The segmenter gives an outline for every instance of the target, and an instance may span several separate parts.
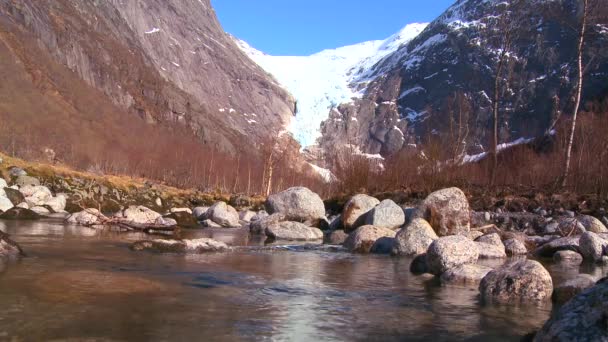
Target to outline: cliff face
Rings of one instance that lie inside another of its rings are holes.
[[[291,119],[295,102],[288,93],[276,85],[273,79],[241,52],[221,27],[208,0],[120,0],[98,1],[61,0],[53,1],[21,0],[0,0],[0,62],[7,78],[20,81],[12,86],[5,85],[0,88],[0,96],[12,99],[0,106],[0,114],[7,125],[19,126],[22,118],[56,123],[48,129],[69,135],[69,131],[56,126],[67,125],[82,131],[91,130],[103,143],[109,136],[122,134],[120,127],[113,135],[93,128],[95,121],[114,127],[132,125],[143,127],[140,122],[149,126],[185,126],[203,142],[232,153],[239,151],[255,151],[256,144],[270,136],[276,136]]]
[[[508,142],[523,137],[533,137],[544,133],[550,126],[554,118],[556,104],[553,99],[560,98],[559,109],[567,113],[572,105],[571,97],[576,81],[576,55],[579,8],[573,0],[554,1],[526,0],[516,9],[515,1],[481,0],[459,0],[415,38],[379,62],[367,72],[368,83],[359,85],[367,88],[362,98],[333,109],[328,120],[323,123],[320,144],[325,151],[346,144],[356,144],[365,152],[387,156],[425,139],[430,135],[451,143],[465,143],[469,153],[488,148],[491,134],[494,81],[500,54],[500,40],[506,34],[498,18],[504,13],[511,13],[512,38],[502,82],[500,106],[500,142]],[[585,101],[602,95],[608,89],[605,82],[608,72],[608,18],[607,13],[594,13],[595,23],[589,27],[585,59],[587,65],[584,92]],[[457,129],[461,130],[462,141],[456,142],[448,139]]]

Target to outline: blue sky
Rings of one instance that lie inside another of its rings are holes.
[[[455,0],[307,0],[211,0],[222,25],[226,31],[246,41],[259,50],[274,55],[307,55],[329,48],[334,48],[370,40],[383,39],[398,31],[408,23],[431,21],[451,5]]]

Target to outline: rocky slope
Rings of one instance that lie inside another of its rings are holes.
[[[288,93],[276,85],[272,78],[246,56],[220,26],[209,0],[142,0],[78,1],[74,0],[42,1],[0,0],[0,69],[13,86],[0,86],[0,98],[11,99],[0,104],[0,115],[7,126],[21,127],[24,119],[36,128],[46,127],[65,141],[78,141],[80,135],[95,138],[100,144],[112,142],[118,151],[129,146],[128,136],[136,129],[145,136],[150,126],[186,126],[201,140],[229,152],[240,150],[254,151],[257,142],[277,134],[290,122],[295,103]],[[105,133],[100,127],[110,127]]]
[[[494,0],[459,0],[410,42],[384,58],[366,73],[371,80],[363,97],[331,110],[329,119],[322,124],[320,144],[325,152],[339,146],[355,143],[366,153],[389,155],[418,142],[430,134],[447,142],[450,135],[459,128],[467,134],[463,139],[469,153],[487,149],[491,134],[491,109],[495,71],[500,53],[500,39],[505,33],[500,27],[498,16],[506,11],[513,12],[513,40],[509,54],[510,71],[504,74],[509,80],[509,87],[504,88],[501,104],[501,142],[513,141],[519,138],[538,136],[549,128],[555,112],[553,98],[556,94],[561,100],[559,109],[569,111],[576,69],[575,63],[577,32],[569,27],[576,26],[578,8],[573,0],[555,1],[525,0],[521,8],[510,7],[505,9],[506,2]],[[584,99],[592,99],[607,91],[605,80],[608,73],[608,51],[604,48],[608,42],[608,17],[603,13],[589,29],[586,61],[589,61],[584,88]],[[458,93],[466,101],[448,101]]]

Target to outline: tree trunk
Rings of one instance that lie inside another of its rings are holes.
[[[494,88],[493,111],[493,121],[492,144],[491,155],[492,153],[492,161],[490,182],[490,186],[494,186],[496,182],[496,176],[498,165],[498,139],[499,117],[499,109],[500,95],[501,81],[500,81],[505,60],[506,56],[506,46],[503,46],[503,50],[500,56],[496,74]]]
[[[583,63],[584,39],[586,28],[588,12],[588,0],[583,0],[583,14],[579,37],[577,53],[578,55],[577,63],[578,71],[578,80],[576,90],[575,105],[573,109],[572,122],[569,134],[565,158],[564,171],[562,177],[561,187],[566,187],[569,177],[573,144],[577,120],[577,116],[579,111],[581,100],[583,81]]]

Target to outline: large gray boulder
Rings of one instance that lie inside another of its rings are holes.
[[[553,284],[552,279],[549,273],[539,262],[531,260],[521,260],[506,264],[488,273],[482,280],[479,288],[482,299],[489,302],[508,303],[514,303],[532,301],[543,301],[551,298],[553,291]]]
[[[207,218],[220,225],[223,227],[240,227],[239,219],[239,215],[235,208],[226,204],[225,202],[218,202],[209,208],[206,214]]]
[[[61,212],[65,210],[67,203],[67,196],[64,194],[57,194],[56,196],[49,199],[44,203],[44,205],[49,207],[55,212]]]
[[[606,317],[608,317],[608,279],[602,279],[593,287],[582,292],[562,306],[545,324],[535,337],[535,341],[541,342],[548,341],[562,341],[566,342],[575,341],[608,341],[608,330],[606,326]]]
[[[266,234],[269,238],[277,240],[294,241],[315,241],[323,239],[323,233],[319,228],[309,227],[301,223],[297,222],[284,221],[284,222],[275,223],[268,226],[266,230]]]
[[[481,281],[492,269],[492,268],[486,266],[474,264],[465,264],[450,269],[443,273],[440,278],[442,284],[463,285],[478,285]]]
[[[421,218],[415,218],[405,227],[398,231],[395,238],[395,242],[392,253],[394,255],[399,255],[414,256],[426,253],[432,242],[439,238],[433,229],[427,221]]]
[[[9,186],[8,185],[5,179],[1,178],[0,179],[0,191],[5,188]]]
[[[512,256],[525,255],[528,253],[527,249],[524,243],[517,239],[513,238],[506,240],[504,242],[505,251],[508,256]]]
[[[588,215],[579,215],[577,218],[578,222],[580,222],[586,230],[591,232],[600,234],[601,233],[608,233],[608,228],[598,219],[592,216]]]
[[[31,206],[41,206],[45,204],[49,200],[53,197],[51,191],[47,187],[38,185],[38,186],[27,185],[20,188],[20,192],[24,195],[26,202]]]
[[[365,215],[380,203],[379,199],[363,194],[359,194],[352,197],[345,205],[341,215],[342,223],[345,231],[348,232],[352,231],[365,224]]]
[[[496,233],[490,233],[492,234],[487,234],[480,237],[475,240],[479,251],[479,258],[486,259],[491,259],[506,258],[506,252],[505,247],[502,242],[500,236]]]
[[[605,249],[608,245],[608,241],[605,240],[595,233],[591,232],[585,232],[580,238],[580,243],[579,248],[580,252],[584,258],[594,262],[597,262],[601,260]]]
[[[122,211],[122,219],[127,222],[140,225],[154,225],[158,223],[162,219],[162,215],[144,206],[130,206]]]
[[[249,210],[241,210],[243,211],[239,212],[239,219],[242,221],[247,222],[251,222],[252,220],[257,214],[256,212]]]
[[[280,213],[285,215],[287,221],[309,222],[315,224],[325,217],[325,208],[322,199],[315,193],[304,187],[294,187],[273,195],[269,196],[265,204],[268,214]]]
[[[433,274],[440,275],[446,271],[461,265],[474,263],[478,260],[479,252],[477,246],[474,242],[463,236],[458,235],[441,237],[432,242],[427,251],[426,256],[429,271]]]
[[[186,240],[164,240],[160,239],[140,241],[136,242],[131,245],[131,249],[135,251],[149,251],[163,253],[174,253],[197,254],[216,252],[223,252],[231,249],[225,243],[207,238],[200,238],[202,239]]]
[[[285,215],[278,213],[277,214],[273,214],[259,219],[251,222],[249,226],[250,228],[250,233],[260,235],[266,235],[266,231],[269,226],[286,220]]]
[[[203,206],[198,206],[200,207],[196,207],[192,210],[192,214],[195,219],[199,221],[203,221],[207,219],[207,217],[206,215],[209,209],[209,207]]]
[[[367,225],[373,225],[378,227],[382,227],[394,230],[404,225],[405,221],[405,215],[403,209],[393,201],[389,199],[383,201],[365,215]]]
[[[14,184],[20,187],[20,188],[26,186],[38,186],[40,185],[40,181],[36,178],[30,176],[24,175],[19,175],[15,180]]]
[[[15,206],[21,203],[25,202],[25,196],[18,190],[10,188],[4,188],[4,190],[0,190],[0,197],[2,197],[1,191],[2,192],[4,192],[4,196],[8,198]]]
[[[0,196],[0,211],[4,212],[14,207],[13,203],[11,201],[8,197],[4,196]]]
[[[465,194],[459,188],[447,188],[431,193],[423,202],[420,208],[420,215],[430,223],[439,236],[443,236],[465,234],[470,231],[470,206]]]
[[[394,238],[396,233],[393,230],[381,227],[377,227],[369,225],[365,225],[358,228],[350,234],[344,243],[344,247],[350,251],[356,253],[369,253],[378,239],[386,237]]]

